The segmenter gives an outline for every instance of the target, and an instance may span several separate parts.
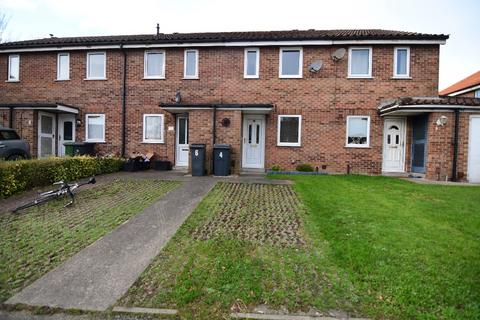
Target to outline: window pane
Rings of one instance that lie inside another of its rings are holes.
[[[187,136],[187,131],[186,133],[187,127],[187,119],[185,118],[180,118],[179,121],[179,126],[178,130],[179,138],[179,144],[186,144],[188,143]]]
[[[54,133],[53,132],[53,118],[48,116],[43,116],[42,114],[41,119],[41,133],[50,134]]]
[[[69,77],[69,55],[65,54],[62,54],[58,56],[58,67],[57,78],[60,79],[68,79]]]
[[[480,90],[477,90],[475,93],[475,97],[478,98],[480,98]]]
[[[282,51],[282,70],[281,74],[284,75],[299,75],[300,73],[299,65],[300,63],[300,51],[298,50],[291,50],[289,51]]]
[[[257,69],[257,52],[255,51],[247,51],[247,75],[252,76],[256,75]]]
[[[0,131],[0,140],[17,140],[21,138],[16,134],[16,132],[15,131],[7,130],[3,131]]]
[[[73,123],[70,121],[66,121],[65,123],[64,121],[63,135],[64,135],[63,139],[66,140],[73,140]]]
[[[368,130],[368,118],[349,118],[348,123],[348,144],[366,144],[367,142]]]
[[[162,76],[163,74],[164,57],[163,53],[148,53],[147,56],[147,76]]]
[[[19,78],[19,56],[11,56],[10,59],[9,79],[10,80],[18,80]]]
[[[396,71],[397,75],[407,75],[407,50],[405,49],[398,49],[397,52],[397,62]]]
[[[162,117],[158,116],[146,116],[145,119],[145,139],[148,140],[161,140],[162,138]]]
[[[88,135],[87,139],[98,140],[102,140],[104,139],[103,134],[104,122],[104,118],[100,116],[90,116],[87,118],[88,124]]]
[[[299,118],[297,117],[281,117],[280,122],[281,120],[280,127],[280,142],[287,143],[298,143],[299,141]]]
[[[194,51],[187,51],[186,56],[186,76],[196,76],[196,58],[197,60],[196,52]]]
[[[351,62],[351,74],[356,75],[368,75],[369,73],[369,49],[352,49],[351,56],[352,61]]]
[[[104,78],[105,76],[105,55],[102,53],[98,54],[90,54],[89,57],[89,78]]]

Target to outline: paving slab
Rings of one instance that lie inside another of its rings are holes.
[[[181,186],[170,192],[142,212],[119,227],[112,232],[81,251],[61,265],[48,273],[9,299],[6,304],[19,304],[97,311],[103,311],[110,307],[123,295],[166,244],[198,204],[214,185],[216,180],[207,177],[183,181]]]

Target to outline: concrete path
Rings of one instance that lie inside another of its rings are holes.
[[[128,289],[161,250],[197,205],[213,186],[217,180],[209,178],[196,178],[183,181],[181,186],[170,192],[151,206],[112,232],[70,258],[64,264],[53,270],[8,300],[6,304],[15,304],[20,303],[29,305],[100,311],[104,311],[125,294]]]

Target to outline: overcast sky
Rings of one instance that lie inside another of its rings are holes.
[[[292,1],[278,0],[148,0],[83,0],[77,1],[63,0],[0,0],[0,12],[5,12],[10,18],[7,35],[9,40],[19,40],[46,37],[51,33],[58,37],[65,36],[100,35],[154,33],[158,21],[162,32],[239,31],[262,30],[370,28],[377,28],[430,33],[439,33],[450,34],[450,38],[445,46],[441,46],[440,90],[480,69],[480,0],[403,0],[399,1],[387,0],[312,0],[296,0]]]

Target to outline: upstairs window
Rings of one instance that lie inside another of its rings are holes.
[[[8,65],[8,77],[7,81],[11,81],[14,82],[19,81],[19,77],[20,57],[19,55],[11,55],[9,56]]]
[[[187,79],[198,79],[198,50],[189,49],[184,51],[184,78]]]
[[[480,90],[476,90],[475,93],[475,98],[480,98]]]
[[[366,116],[347,116],[347,132],[346,147],[369,147],[369,139],[370,121],[370,117]]]
[[[87,79],[94,80],[99,80],[106,79],[106,52],[95,52],[93,53],[87,53]]]
[[[144,59],[144,78],[151,79],[165,79],[165,51],[146,51]]]
[[[244,60],[244,78],[259,78],[259,49],[255,48],[247,48],[249,49],[245,49]]]
[[[143,143],[163,143],[164,141],[163,135],[164,127],[164,116],[161,114],[144,114],[143,121]]]
[[[86,114],[86,126],[85,124],[86,131],[86,141],[93,142],[105,142],[105,114]]]
[[[394,51],[394,77],[399,78],[408,78],[410,75],[410,49],[406,47],[402,48],[395,48]]]
[[[353,78],[368,78],[372,77],[372,48],[361,48],[357,47],[355,48],[349,48],[349,54],[348,77]]]
[[[278,130],[277,145],[280,146],[301,146],[301,115],[279,115],[278,120],[278,125],[277,132]]]
[[[279,78],[302,78],[303,52],[301,48],[280,48],[280,55]]]
[[[69,80],[69,73],[70,69],[69,54],[67,53],[59,53],[57,57],[57,80]]]

